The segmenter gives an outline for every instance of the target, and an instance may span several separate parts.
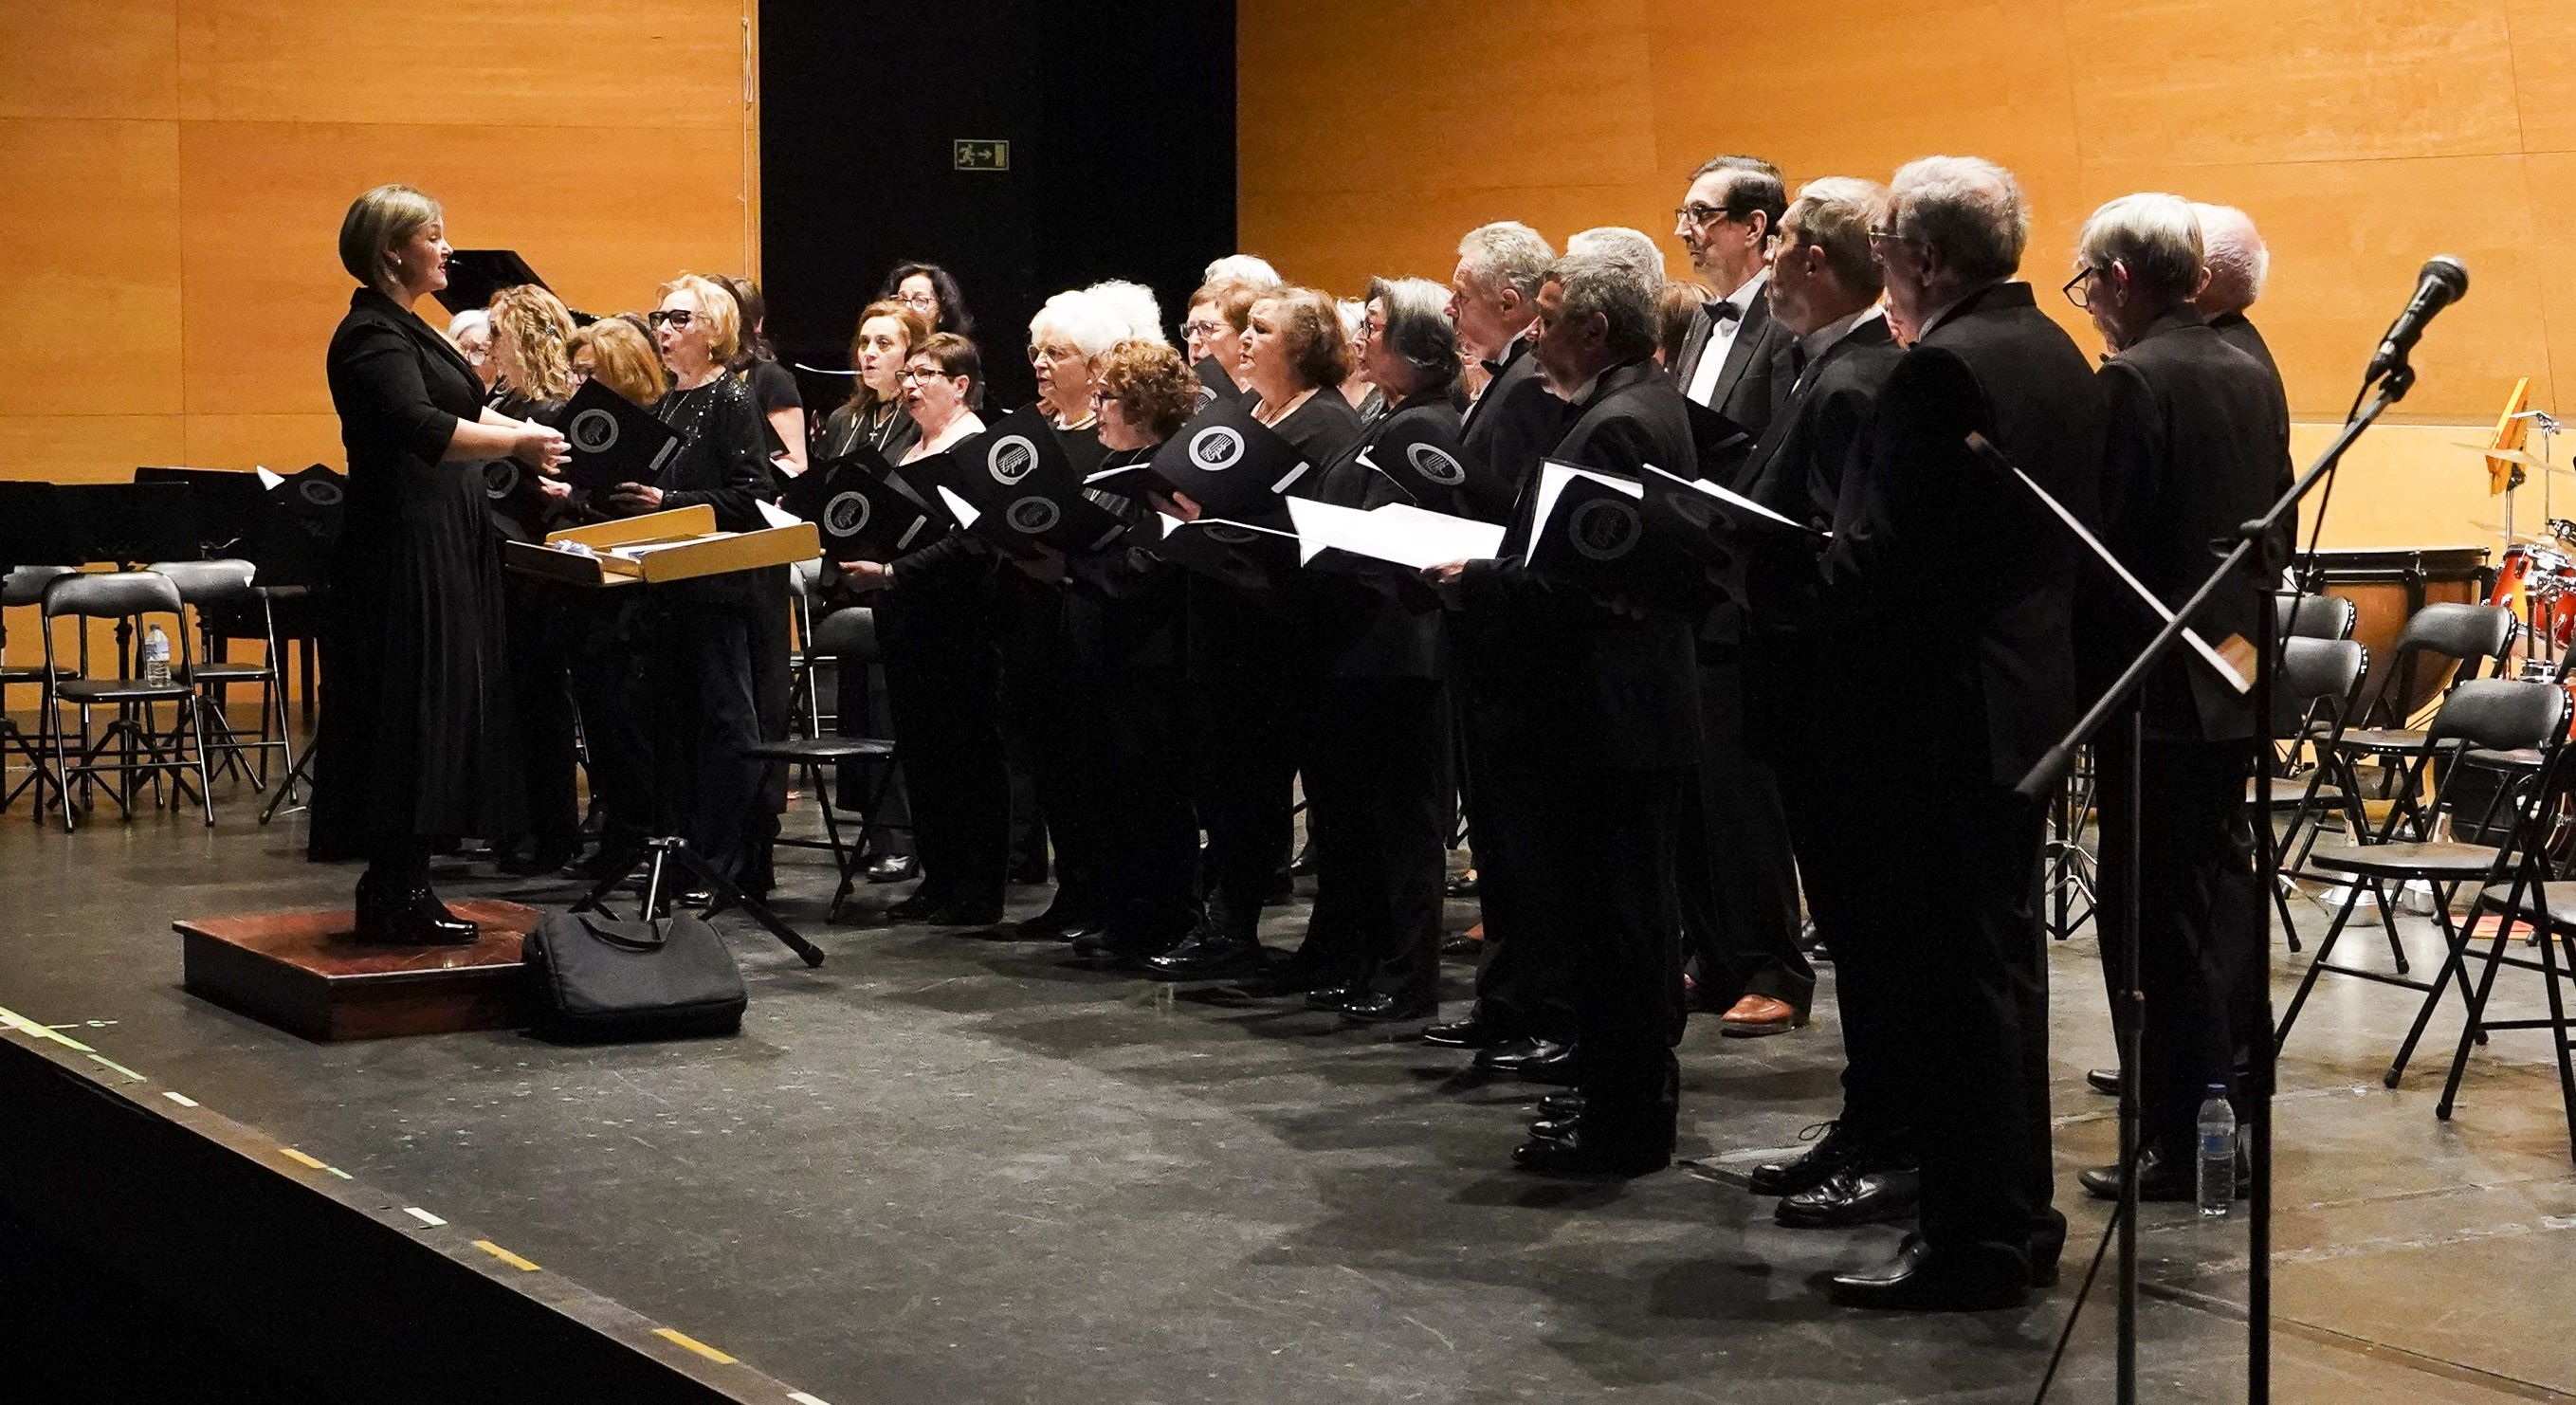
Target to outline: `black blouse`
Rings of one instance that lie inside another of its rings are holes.
[[[817,460],[843,457],[862,447],[872,449],[890,464],[896,464],[920,439],[920,429],[913,417],[890,403],[864,409],[845,403],[826,416],[815,439],[814,456]]]
[[[671,390],[656,407],[656,416],[684,436],[684,442],[665,464],[654,486],[662,490],[665,511],[704,503],[713,507],[721,531],[753,531],[767,525],[756,504],[775,499],[777,487],[764,446],[763,421],[747,386],[732,375],[720,375],[701,387]]]

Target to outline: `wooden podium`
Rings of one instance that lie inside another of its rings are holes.
[[[182,920],[173,924],[182,938],[183,985],[193,993],[309,1039],[324,1042],[516,1027],[526,1023],[521,941],[542,916],[536,909],[505,901],[478,899],[451,903],[453,912],[480,925],[480,938],[470,946],[408,947],[363,945],[353,938],[354,914],[348,910],[283,912]]]
[[[821,555],[819,532],[810,521],[740,533],[718,532],[712,507],[697,505],[551,533],[544,544],[505,542],[505,564],[524,573],[591,588],[616,588],[672,582],[813,560]]]

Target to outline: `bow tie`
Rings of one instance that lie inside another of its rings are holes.
[[[1505,368],[1505,363],[1499,360],[1485,359],[1478,363],[1489,377],[1497,375]]]
[[[1724,322],[1741,320],[1743,310],[1731,302],[1723,300],[1716,300],[1703,305],[1706,313],[1712,322]]]

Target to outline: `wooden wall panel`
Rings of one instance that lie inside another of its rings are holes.
[[[1507,212],[1558,238],[1585,223],[1628,223],[1657,233],[1680,268],[1668,215],[1692,167],[1720,151],[1754,152],[1780,163],[1794,181],[1832,173],[1884,178],[1903,160],[1933,151],[1985,155],[2015,169],[2029,193],[2035,226],[2024,269],[2048,309],[2091,351],[2097,344],[2083,316],[2057,298],[2081,222],[2104,198],[2150,188],[2246,207],[2274,246],[2273,284],[2256,314],[2282,358],[2296,415],[2339,419],[2369,352],[2429,254],[2454,252],[2472,268],[2472,294],[2426,336],[2405,417],[2431,426],[2381,430],[2339,492],[2329,541],[2440,544],[2478,539],[2440,461],[2448,441],[2491,419],[2513,377],[2532,376],[2536,403],[2557,408],[2559,361],[2576,377],[2576,234],[2563,212],[2576,202],[2576,8],[2561,0],[2434,0],[2394,7],[2355,0],[2075,0],[2044,7],[1998,0],[1854,0],[1825,12],[1773,5],[1715,10],[1691,0],[1489,6],[1305,6],[1250,0],[1241,7],[1241,238],[1291,273],[1346,291],[1395,260],[1440,264],[1465,228]],[[1536,126],[1520,97],[1598,93]],[[1645,174],[1631,133],[1641,75],[1648,102]],[[1338,81],[1315,82],[1312,61],[1329,62]]]
[[[0,415],[172,414],[180,408],[177,124],[172,122],[0,118],[0,307],[8,308],[6,331],[0,331]]]
[[[139,0],[111,7],[71,0],[0,0],[0,307],[0,477],[121,479],[143,462],[286,467],[341,460],[322,373],[324,346],[353,286],[336,262],[336,227],[349,199],[372,183],[405,179],[442,197],[456,243],[517,248],[576,306],[603,313],[647,305],[656,283],[678,270],[742,272],[756,264],[756,125],[745,100],[747,0],[628,0],[611,7],[556,0],[455,0],[433,12],[304,0]]]

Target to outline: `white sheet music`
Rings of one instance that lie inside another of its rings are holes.
[[[1406,504],[1391,504],[1365,511],[1292,497],[1286,501],[1301,544],[1302,559],[1310,561],[1323,550],[1334,549],[1415,569],[1425,569],[1454,561],[1491,558],[1499,549],[1505,533],[1504,527],[1426,510]]]
[[[933,486],[947,509],[961,527],[970,528],[982,515],[961,497],[942,484]]]
[[[1716,500],[1736,513],[1768,521],[1810,536],[1829,537],[1830,533],[1820,532],[1707,479],[1686,479],[1650,464],[1643,464],[1647,471]]]

